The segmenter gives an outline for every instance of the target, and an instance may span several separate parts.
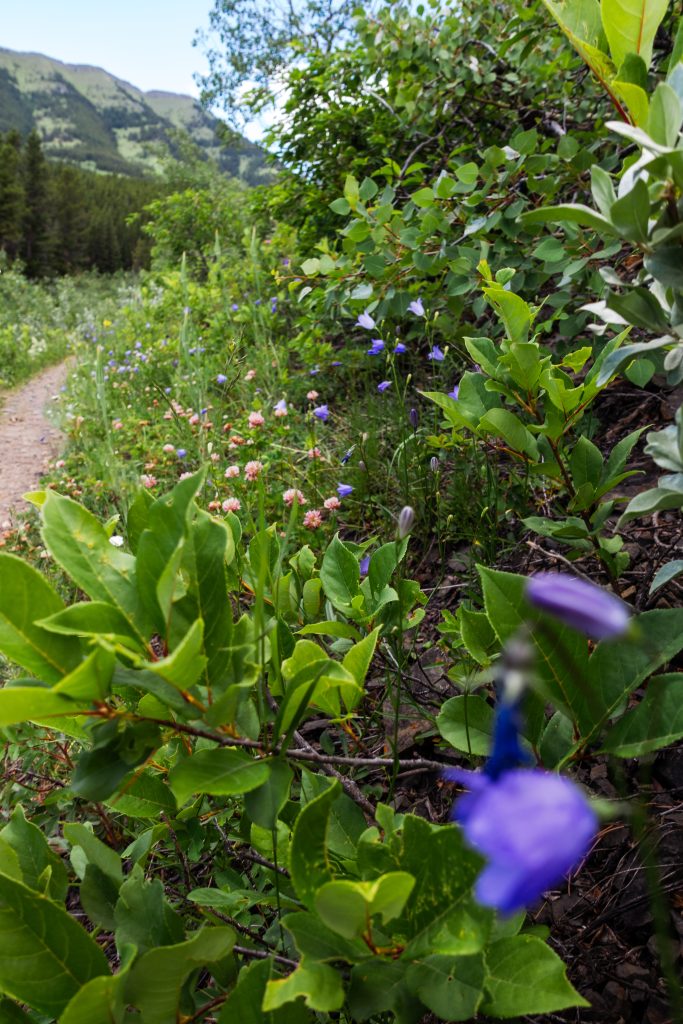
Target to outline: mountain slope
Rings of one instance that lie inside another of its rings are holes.
[[[218,133],[220,122],[202,109],[192,97],[159,91],[144,92],[99,68],[81,65],[71,65],[37,54],[20,53],[0,48],[0,132],[16,128],[24,134],[35,128],[40,135],[47,156],[101,171],[137,175],[153,174],[160,169],[164,152],[177,150],[177,132],[186,132],[206,156],[214,159],[223,170],[253,184],[268,180],[272,172],[266,167],[263,150],[245,139],[236,136],[226,148],[220,144]]]

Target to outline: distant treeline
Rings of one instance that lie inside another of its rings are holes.
[[[24,139],[17,130],[0,135],[0,248],[11,263],[20,260],[28,277],[46,277],[93,269],[104,273],[146,267],[149,261],[150,241],[143,233],[141,218],[128,219],[165,191],[163,184],[155,181],[94,173],[67,164],[48,162],[43,153],[39,136],[34,131]]]

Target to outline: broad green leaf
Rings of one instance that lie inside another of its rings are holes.
[[[130,783],[123,782],[120,791],[105,802],[111,810],[133,818],[146,819],[158,819],[163,814],[173,817],[177,811],[176,800],[170,788],[160,776],[149,771],[139,774],[135,774]]]
[[[362,637],[357,628],[339,620],[325,620],[327,621],[318,622],[305,625],[298,632],[296,636],[323,635],[346,638],[354,640],[358,640]],[[316,580],[311,582],[320,582]]]
[[[577,696],[574,703],[582,733],[588,739],[596,734],[602,722],[613,716],[628,695],[658,668],[664,665],[683,648],[683,608],[652,610],[639,615],[631,625],[631,630],[617,642],[603,641],[598,644],[589,660],[588,670],[583,685],[577,688]]]
[[[374,655],[381,627],[377,626],[374,630],[348,650],[344,656],[342,662],[343,667],[351,673],[357,683],[359,690],[350,703],[346,699],[346,689],[342,693],[348,710],[354,710],[362,696],[367,674]]]
[[[84,705],[97,701],[102,701],[109,694],[116,661],[114,653],[109,649],[98,645],[79,666],[61,680],[57,685],[52,688],[51,692],[67,697]]]
[[[522,213],[519,219],[522,224],[526,225],[530,224],[568,222],[577,223],[583,226],[592,228],[601,235],[611,236],[617,233],[611,221],[591,208],[581,204],[561,204],[553,206],[542,207]]]
[[[138,662],[139,666],[152,673],[183,692],[187,691],[196,684],[203,671],[206,664],[206,657],[203,653],[204,622],[199,618],[192,625],[176,648],[167,656],[155,662]]]
[[[276,759],[271,763],[271,768],[269,776],[261,785],[245,794],[245,809],[251,820],[256,824],[266,829],[273,829],[279,815],[289,798],[292,781],[294,776],[291,768],[284,760]]]
[[[375,957],[362,964],[357,964],[352,968],[348,1000],[349,1008],[353,1021],[363,1021],[389,1011],[395,1014],[395,1020],[401,1024],[417,1024],[425,1018],[424,1004],[408,990],[407,974],[411,964],[403,959],[394,961]]]
[[[356,858],[358,841],[367,828],[365,817],[356,803],[345,792],[340,792],[331,804],[326,837],[327,847],[332,854],[341,859],[352,861]],[[304,769],[301,773],[301,802],[305,805],[327,790],[328,778]]]
[[[673,673],[654,677],[649,681],[644,698],[636,708],[629,711],[609,730],[603,749],[619,756],[629,758],[638,757],[676,742],[683,737],[683,674]]]
[[[670,561],[660,568],[654,577],[651,584],[649,593],[652,594],[672,579],[683,573],[683,560],[679,559]]]
[[[379,914],[384,924],[400,915],[415,884],[415,878],[403,871],[387,873],[372,881],[354,881],[347,879],[333,880],[320,887],[316,895],[315,906],[317,913],[329,929],[347,939],[353,939],[367,931],[372,915]]]
[[[618,67],[630,53],[635,53],[642,57],[647,67],[651,63],[653,44],[657,30],[667,11],[669,4],[668,0],[601,0],[600,8],[603,27],[609,43],[612,58]]]
[[[340,793],[340,783],[336,780],[332,780],[327,789],[304,806],[295,822],[290,850],[290,871],[293,885],[297,895],[308,908],[314,907],[317,890],[332,878],[327,849],[327,834],[331,805]]]
[[[110,877],[117,887],[123,882],[123,874],[121,860],[119,855],[95,836],[91,830],[81,823],[67,822],[63,824],[63,834],[72,847],[77,848],[81,851],[85,864],[89,863],[97,866],[102,872]],[[74,852],[72,849],[72,862],[79,877],[83,878],[83,873],[78,867],[78,857],[74,857]]]
[[[455,957],[440,955],[429,956],[409,967],[407,978],[408,988],[442,1021],[470,1021],[475,1018],[484,994],[483,990],[487,972],[483,954]]]
[[[509,1017],[556,1012],[569,1007],[589,1005],[570,984],[566,976],[566,967],[560,958],[540,939],[533,936],[519,935],[495,942],[487,949],[486,958],[488,973],[486,984],[487,996],[482,1007],[483,1013],[496,1017]]]
[[[314,1010],[325,1012],[340,1011],[344,1001],[344,991],[340,974],[333,968],[323,963],[302,959],[298,966],[287,978],[268,981],[263,1002],[263,1010],[268,1013],[275,1010],[302,997],[305,1005]]]
[[[449,699],[442,706],[436,720],[436,724],[440,734],[454,749],[476,756],[486,756],[489,752],[492,738],[494,713],[492,708],[483,697],[475,694],[463,694]]]
[[[141,954],[158,946],[165,947],[183,941],[183,922],[181,917],[173,910],[165,899],[163,885],[159,877],[149,882],[145,878],[137,865],[121,885],[115,910],[116,934],[116,945],[121,955],[127,946],[134,946]]]
[[[539,457],[538,446],[534,437],[515,414],[506,409],[492,409],[485,414],[480,421],[480,428],[501,438],[514,451],[525,453],[536,461]]]
[[[95,978],[85,984],[70,1001],[59,1019],[59,1024],[123,1024],[126,1006],[124,996],[126,982],[130,964],[128,963],[115,975]]]
[[[80,644],[76,638],[57,637],[36,622],[61,611],[64,607],[62,600],[38,571],[16,556],[0,553],[0,650],[6,657],[37,677],[51,683],[56,682],[77,665],[81,658]]]
[[[262,785],[269,777],[272,762],[267,760],[258,760],[241,750],[223,747],[216,749],[201,749],[193,755],[178,762],[169,772],[169,782],[180,806],[194,793],[205,793],[222,796],[243,794]]]
[[[270,958],[257,960],[240,970],[236,986],[232,990],[223,1006],[218,1019],[219,1024],[264,1024],[266,1018],[262,1009],[264,995],[273,970],[273,964]],[[268,1014],[267,1020],[268,1024],[310,1024],[310,1015],[304,1004],[296,1002]]]
[[[93,939],[61,906],[17,881],[0,874],[0,991],[51,1017],[58,1017],[81,987],[96,976],[109,974],[109,966],[103,953]]]
[[[208,687],[217,687],[223,682],[228,666],[233,629],[232,611],[229,599],[225,566],[233,561],[235,553],[235,545],[232,533],[225,523],[213,518],[203,511],[198,511],[195,519],[191,526],[184,552],[184,565],[191,580],[190,593],[196,605],[196,616],[204,622],[203,648],[207,661],[204,671],[205,683]]]
[[[40,620],[40,625],[52,634],[80,637],[97,637],[101,636],[113,644],[119,642],[145,652],[146,648],[141,642],[139,635],[128,619],[119,608],[112,604],[98,601],[76,603],[46,618]]]
[[[22,805],[17,803],[8,823],[0,832],[0,837],[17,855],[21,872],[21,881],[31,889],[46,893],[57,902],[65,899],[68,888],[68,877],[66,869],[61,859],[50,847],[41,829],[26,819]]]
[[[293,936],[296,947],[301,955],[321,962],[342,960],[348,963],[354,963],[365,960],[371,955],[366,944],[360,938],[345,939],[338,932],[327,927],[317,914],[307,911],[300,911],[283,917],[283,925]]]
[[[669,336],[647,342],[637,343],[623,347],[611,352],[602,362],[596,378],[596,385],[602,388],[612,377],[641,353],[647,353],[672,344],[674,340]]]
[[[639,178],[631,190],[616,201],[611,208],[610,217],[612,223],[618,232],[625,238],[632,242],[643,243],[648,243],[648,228],[650,208],[650,201],[648,188],[644,181]]]
[[[0,727],[28,721],[44,724],[58,731],[62,728],[62,722],[78,715],[89,707],[89,702],[77,701],[42,687],[6,686],[0,690]]]
[[[328,546],[324,555],[320,571],[320,578],[326,595],[334,607],[343,611],[349,609],[355,597],[360,594],[360,573],[358,560],[336,534],[332,541]]]
[[[139,1009],[145,1024],[171,1024],[179,1019],[179,1003],[181,990],[188,976],[198,968],[217,963],[227,957],[235,943],[235,932],[229,927],[202,928],[186,941],[175,945],[152,949],[143,955],[131,968],[126,989],[126,999]]]
[[[621,528],[624,524],[633,519],[651,515],[658,511],[669,509],[677,509],[683,507],[683,492],[676,490],[669,490],[662,487],[655,487],[637,494],[629,503],[619,520],[618,527]]]

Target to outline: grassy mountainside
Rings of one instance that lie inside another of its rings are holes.
[[[186,132],[207,156],[215,159],[223,170],[253,184],[269,178],[262,151],[252,143],[238,137],[224,148],[217,137],[221,123],[204,111],[192,97],[159,91],[144,92],[99,68],[80,65],[69,65],[42,55],[21,53],[0,48],[0,132],[15,128],[25,133],[34,128],[40,133],[47,156],[101,171],[139,175],[154,173],[159,168],[163,150],[174,150],[178,131]]]

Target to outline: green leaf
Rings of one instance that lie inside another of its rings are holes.
[[[120,955],[126,946],[134,946],[141,954],[158,946],[165,947],[170,946],[181,941],[183,936],[183,919],[173,910],[165,899],[163,885],[159,877],[149,882],[145,879],[140,868],[136,866],[120,887],[118,900],[115,908],[116,944]]]
[[[262,1007],[266,986],[272,975],[273,963],[271,958],[253,962],[239,971],[237,983],[224,1004],[218,1019],[219,1024],[263,1024],[266,1019]],[[272,1012],[268,1015],[267,1024],[310,1024],[310,1016],[303,1003],[294,1003]]]
[[[308,911],[300,911],[283,917],[283,925],[293,937],[296,947],[302,956],[322,962],[343,960],[348,963],[354,963],[367,959],[370,954],[367,946],[359,939],[346,940],[337,932],[327,927],[316,914]]]
[[[649,592],[651,594],[655,592],[668,582],[683,572],[683,560],[678,559],[670,561],[660,568],[655,575],[652,581]]]
[[[357,628],[339,620],[329,620],[310,624],[303,626],[298,632],[296,636],[323,635],[346,638],[354,640],[360,639],[360,634]]]
[[[67,636],[84,637],[102,637],[112,644],[120,643],[144,652],[147,648],[142,643],[139,635],[123,612],[114,605],[100,601],[76,603],[46,618],[40,620],[40,625],[51,633]]]
[[[0,552],[0,650],[6,657],[37,677],[51,683],[57,681],[77,665],[81,658],[80,645],[76,638],[56,637],[36,621],[60,612],[64,607],[62,600],[37,570],[19,558]]]
[[[360,573],[358,560],[346,545],[340,540],[339,535],[335,534],[324,555],[320,571],[320,578],[326,595],[334,607],[342,611],[348,610],[356,596],[360,594]]]
[[[181,641],[168,656],[153,662],[138,662],[139,667],[159,677],[182,692],[189,690],[198,680],[204,670],[207,660],[203,652],[204,622],[200,619],[193,623]]]
[[[72,847],[78,847],[85,859],[85,863],[94,864],[105,874],[110,877],[118,889],[123,881],[123,873],[121,859],[117,853],[98,839],[88,827],[81,823],[66,822],[63,827],[63,834]],[[84,876],[74,863],[75,869],[80,878]],[[74,854],[72,850],[72,864],[74,861]]]
[[[612,223],[619,233],[625,238],[632,242],[644,243],[648,242],[648,228],[650,208],[650,200],[648,188],[644,181],[639,178],[631,190],[613,204],[610,215]]]
[[[348,1000],[349,1008],[353,1021],[364,1021],[371,1017],[389,1011],[395,1014],[396,1024],[416,1024],[424,1019],[424,1005],[407,989],[407,973],[411,965],[404,960],[392,961],[375,957],[362,964],[357,964],[352,969]]]
[[[475,1018],[483,997],[483,989],[487,974],[483,954],[473,956],[455,957],[440,955],[429,956],[410,966],[407,976],[408,988],[442,1021],[470,1021]]]
[[[569,1007],[589,1005],[567,981],[565,964],[539,937],[520,935],[493,943],[487,950],[486,956],[488,972],[486,984],[487,996],[482,1007],[483,1014],[505,1018],[531,1014],[552,1013]]]
[[[332,874],[327,851],[327,834],[331,805],[340,793],[340,783],[336,780],[332,780],[327,789],[304,806],[295,822],[290,849],[290,871],[293,885],[297,895],[307,907],[313,909],[317,890],[332,878]]]
[[[190,592],[196,607],[194,616],[204,622],[203,651],[207,660],[204,671],[205,683],[208,687],[221,686],[228,668],[233,630],[233,622],[226,575],[226,566],[234,560],[235,544],[232,533],[226,524],[199,510],[190,528],[188,541],[185,546],[183,567],[187,569],[191,583]]]
[[[569,457],[569,467],[574,485],[577,489],[588,483],[597,488],[601,479],[604,462],[600,450],[586,437],[582,435],[575,445]]]
[[[341,977],[337,971],[326,964],[302,959],[298,966],[287,978],[268,981],[263,1002],[263,1011],[270,1012],[302,997],[306,1006],[314,1010],[329,1012],[340,1010],[344,1001],[344,993]]]
[[[42,509],[43,522],[42,535],[46,547],[54,559],[71,577],[78,587],[94,600],[112,604],[119,608],[129,621],[135,633],[143,645],[151,630],[137,591],[135,571],[136,561],[133,556],[112,546],[105,528],[91,513],[71,499],[49,491]]]
[[[120,792],[104,802],[112,810],[132,818],[147,819],[158,819],[163,814],[173,817],[177,811],[176,800],[168,785],[157,775],[148,770],[132,777],[128,784],[124,779]]]
[[[342,666],[351,673],[358,686],[358,693],[351,695],[353,699],[349,702],[345,699],[347,710],[353,710],[362,698],[366,677],[374,655],[381,627],[377,626],[374,630],[348,650],[342,661]],[[341,696],[345,696],[344,690]]]
[[[480,421],[480,428],[501,438],[514,451],[525,453],[535,460],[539,457],[538,446],[534,437],[515,414],[506,409],[492,409],[484,415]]]
[[[525,226],[530,224],[568,222],[577,223],[583,226],[592,228],[601,235],[611,236],[617,233],[611,221],[587,206],[580,204],[560,204],[553,206],[541,207],[524,213],[519,218],[520,222]]]
[[[22,805],[17,803],[8,823],[0,832],[0,837],[17,855],[21,872],[21,881],[31,889],[46,893],[57,902],[65,899],[69,885],[67,871],[62,861],[50,847],[45,837],[39,828],[26,819]]]
[[[476,756],[486,756],[489,751],[492,738],[494,711],[482,696],[472,694],[466,694],[452,697],[444,703],[435,722],[440,734],[454,749]]]
[[[130,965],[128,964],[115,975],[95,978],[88,982],[70,1001],[64,1012],[59,1019],[59,1024],[123,1024],[126,1006],[124,996],[125,986]]]
[[[30,721],[45,725],[56,730],[60,730],[60,719],[76,717],[84,708],[84,701],[78,702],[39,686],[32,687],[6,686],[0,690],[0,727],[14,724],[25,721]]]
[[[677,509],[683,507],[683,493],[676,490],[670,490],[660,487],[655,487],[637,494],[628,504],[618,523],[618,528],[622,527],[625,523],[633,519],[653,514],[658,511],[669,509]]]
[[[271,770],[267,780],[258,787],[247,792],[245,796],[245,809],[251,820],[262,828],[273,829],[280,813],[289,798],[293,774],[292,770],[285,761],[277,759],[272,762]]]
[[[601,0],[600,8],[603,27],[609,43],[611,55],[616,65],[620,65],[630,53],[635,53],[642,57],[647,67],[651,63],[653,44],[657,30],[666,13],[669,4],[667,0]]]
[[[319,887],[315,901],[315,909],[325,925],[332,931],[347,939],[356,938],[367,931],[368,923],[373,915],[379,914],[385,924],[400,914],[415,884],[415,879],[404,871],[386,873],[374,881],[357,882],[345,879],[331,881]]]
[[[169,782],[180,806],[194,793],[205,793],[222,796],[243,794],[262,785],[270,775],[271,762],[266,760],[258,760],[241,750],[222,747],[217,749],[203,749],[193,755],[178,762],[169,772]]]
[[[17,881],[0,874],[0,991],[51,1017],[57,1017],[83,985],[96,976],[109,974],[109,967],[105,956],[92,938],[61,906]]]
[[[145,1024],[170,1024],[178,1019],[179,1004],[182,987],[190,974],[198,968],[220,962],[230,953],[235,941],[235,934],[230,927],[203,928],[183,943],[149,950],[132,967],[126,987],[126,999],[139,1009]]]
[[[103,700],[109,694],[116,663],[115,653],[111,650],[98,645],[78,667],[62,679],[57,685],[52,688],[51,692],[85,704]]]
[[[637,343],[623,347],[611,352],[602,362],[596,380],[598,387],[602,387],[619,371],[641,353],[647,353],[672,344],[674,340],[668,336],[647,342]]]
[[[636,708],[626,713],[617,724],[609,730],[603,749],[618,756],[628,758],[638,757],[676,742],[683,737],[683,674],[673,673],[654,677],[649,681],[644,698]]]

